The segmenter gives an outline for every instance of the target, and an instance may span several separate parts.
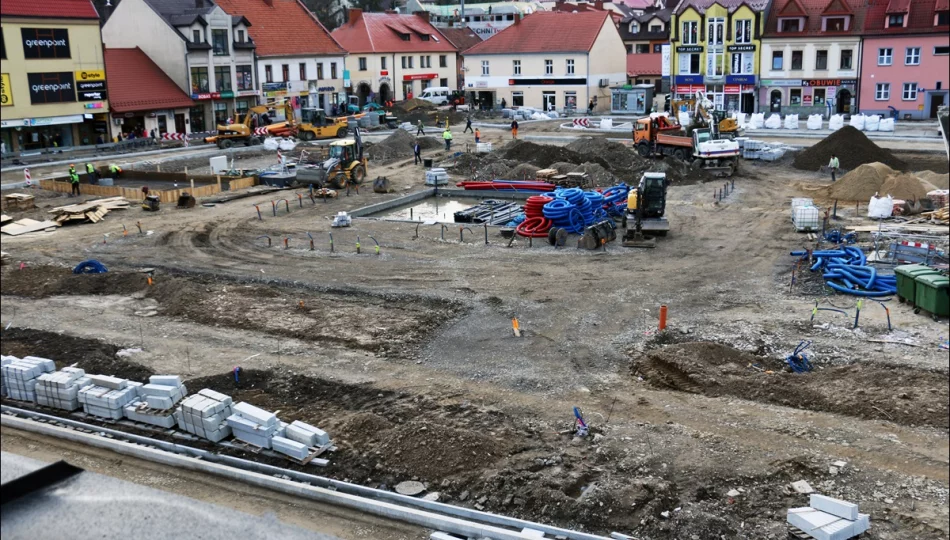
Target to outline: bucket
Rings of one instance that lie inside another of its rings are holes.
[[[433,166],[433,159],[431,158],[423,158],[423,162],[424,168],[432,168]]]

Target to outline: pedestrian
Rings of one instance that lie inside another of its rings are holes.
[[[504,109],[507,107],[507,103],[505,98],[502,98],[500,104],[502,109]]]
[[[475,128],[474,132],[474,136],[476,144],[478,144],[480,141],[480,132],[479,128]]]
[[[593,99],[591,99],[588,104],[587,113],[588,116],[591,116],[593,112],[594,108],[594,103]]]
[[[828,166],[831,171],[832,182],[836,181],[836,174],[839,168],[839,161],[836,154],[832,154]]]
[[[463,134],[469,131],[475,132],[474,131],[472,125],[472,118],[470,114],[466,119],[466,125],[463,131]]]
[[[516,120],[512,120],[511,125],[511,129],[512,137],[513,139],[517,139],[518,131],[518,123]]]
[[[419,164],[423,163],[421,156],[421,146],[417,138],[413,146],[414,158],[414,164]]]
[[[450,129],[446,128],[443,133],[443,138],[445,142],[445,151],[451,151],[451,147],[453,136]]]
[[[97,136],[96,144],[99,145],[105,144],[104,143],[103,137],[101,134]]]
[[[89,183],[94,185],[98,183],[98,177],[97,172],[93,164],[86,162],[86,170]]]
[[[423,122],[420,118],[417,122],[417,136],[425,135]]]
[[[412,100],[414,97],[413,92],[410,90],[407,95],[406,98],[408,100]]]
[[[117,178],[121,175],[122,171],[120,167],[113,163],[112,162],[109,166],[109,170],[110,174],[113,179]]]
[[[80,196],[80,190],[79,185],[80,179],[74,168],[71,167],[70,178],[71,188],[71,192],[70,196]]]

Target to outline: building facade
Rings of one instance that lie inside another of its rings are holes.
[[[89,0],[66,0],[53,3],[5,0],[0,5],[2,17],[2,83],[0,87],[0,134],[5,152],[27,151],[55,147],[68,147],[91,144],[107,139],[109,103],[106,88],[106,76],[98,14]]]
[[[718,110],[751,113],[758,109],[757,96],[762,35],[768,15],[770,0],[681,0],[674,9],[671,18],[670,42],[671,46],[671,92],[676,100],[692,98],[697,91],[704,91]]]
[[[860,84],[861,113],[869,114],[896,115],[902,119],[917,119],[936,118],[937,108],[948,103],[948,87],[950,83],[950,2],[942,0],[870,0],[865,22]]]
[[[343,97],[343,69],[346,52],[333,38],[317,18],[298,0],[216,0],[217,5],[230,15],[243,17],[250,22],[249,33],[255,45],[257,76],[264,100],[269,101],[292,98],[297,107],[315,107],[331,113],[332,104],[340,102]]]
[[[188,133],[210,132],[228,120],[243,116],[249,108],[256,105],[260,94],[255,75],[254,43],[248,32],[251,23],[242,16],[229,14],[209,0],[121,0],[102,28],[103,40],[108,48],[139,48],[197,103],[188,111]]]
[[[391,100],[403,100],[419,96],[423,89],[432,86],[457,88],[457,72],[456,56],[458,51],[429,21],[428,11],[405,16],[392,11],[384,13],[365,13],[358,9],[350,9],[347,22],[331,34],[347,51],[345,85],[348,92],[359,97],[360,106],[369,101],[381,103]]]
[[[610,110],[610,87],[626,83],[626,57],[624,44],[609,13],[601,11],[580,13],[540,12],[528,16],[489,39],[463,52],[467,90],[479,103],[500,105],[502,101],[509,107],[529,106],[545,110],[585,109],[592,100],[597,111]]]
[[[759,97],[762,112],[805,115],[820,114],[827,117],[833,114],[848,114],[857,110],[859,64],[861,56],[861,33],[864,25],[865,11],[858,0],[775,0],[763,35],[760,68],[761,75]]]
[[[502,30],[513,24],[515,20],[535,12],[544,10],[540,2],[530,2],[512,1],[485,3],[468,3],[464,8],[465,17],[463,21],[461,13],[462,8],[461,4],[443,4],[431,1],[415,0],[406,0],[405,4],[407,13],[425,12],[429,14],[431,23],[438,28],[455,27],[460,27],[464,26],[472,29],[482,40],[486,40]]]

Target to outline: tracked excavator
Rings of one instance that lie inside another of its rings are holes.
[[[708,129],[714,139],[722,139],[731,140],[744,134],[735,119],[728,117],[726,111],[715,110],[714,104],[703,91],[696,91],[694,105],[693,123],[687,130],[688,134],[697,129]]]

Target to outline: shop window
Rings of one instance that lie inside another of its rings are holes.
[[[224,102],[214,102],[214,116],[216,124],[219,125],[226,124],[229,115],[228,112],[228,104]]]
[[[799,88],[792,88],[789,93],[790,99],[790,105],[796,106],[801,105],[802,95],[802,90]]]
[[[815,65],[815,70],[827,70],[828,64],[828,50],[816,50]]]
[[[822,88],[818,89],[813,89],[813,104],[817,106],[818,105],[824,105],[826,101],[826,89]]]
[[[784,57],[783,51],[773,51],[772,56],[772,61],[771,70],[778,71],[783,69],[783,55]]]
[[[253,77],[253,69],[251,65],[236,65],[237,89],[240,91],[254,90]]]
[[[214,68],[215,82],[215,90],[218,92],[231,91],[232,89],[231,71],[230,66],[217,66]]]
[[[791,66],[791,70],[803,70],[803,51],[792,51]]]
[[[512,93],[512,107],[524,107],[524,96],[522,91],[517,91]]]
[[[206,131],[206,128],[204,112],[204,107],[200,106],[190,108],[189,112],[191,132],[193,133]]]
[[[249,107],[247,100],[237,100],[235,106],[235,117],[236,121],[240,121],[247,114]]]
[[[228,30],[212,29],[212,44],[215,57],[216,56],[226,56],[229,54],[228,35]]]
[[[572,91],[564,91],[565,109],[576,110],[577,106],[577,97],[576,92]]]
[[[875,100],[881,101],[885,101],[889,100],[890,90],[890,83],[877,83],[875,90]]]
[[[848,70],[852,69],[853,63],[853,50],[846,50],[848,49],[840,51],[840,70]]]
[[[208,67],[191,67],[191,75],[192,93],[206,93],[210,91],[208,71]]]

